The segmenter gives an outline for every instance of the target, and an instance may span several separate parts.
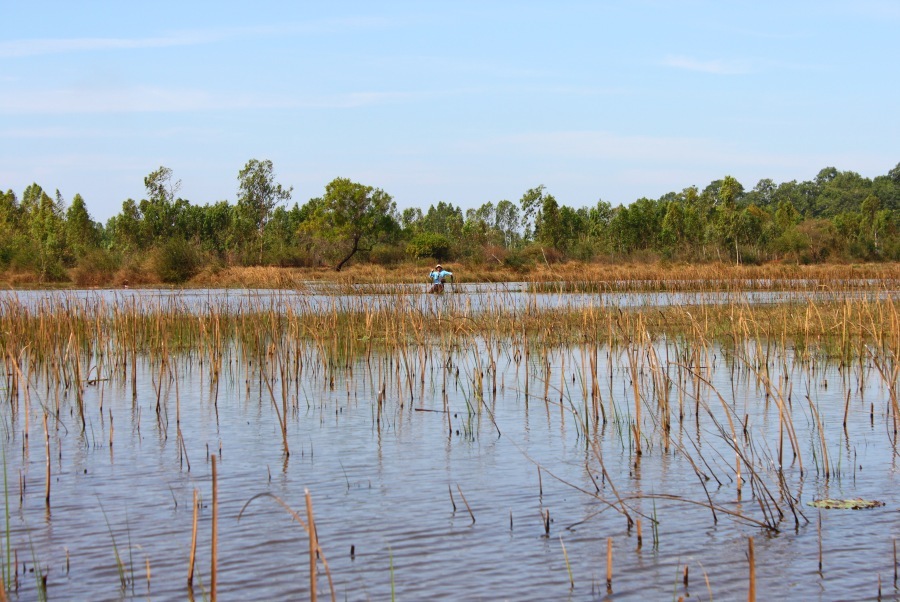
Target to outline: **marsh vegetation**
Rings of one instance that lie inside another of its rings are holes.
[[[7,294],[0,304],[0,342],[6,379],[1,402],[6,519],[2,544],[3,588],[8,598],[264,598],[532,599],[719,598],[790,595],[811,599],[897,595],[895,533],[900,325],[892,277],[863,277],[758,285],[769,297],[752,297],[742,276],[725,285],[720,278],[647,279],[559,280],[470,289],[437,297],[387,281],[361,285],[349,282],[291,291],[113,292]],[[818,509],[808,504],[819,499],[870,499],[885,505],[859,510]]]

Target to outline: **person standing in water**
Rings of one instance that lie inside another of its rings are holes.
[[[441,264],[437,264],[434,269],[430,272],[428,276],[432,283],[430,292],[435,293],[443,292],[445,282],[448,278],[452,281],[453,277],[453,273],[444,269]]]

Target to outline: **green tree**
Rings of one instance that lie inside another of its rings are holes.
[[[330,242],[339,259],[334,267],[335,271],[340,271],[347,262],[361,250],[369,251],[376,243],[388,241],[398,233],[399,227],[396,216],[396,206],[390,195],[379,189],[353,182],[346,178],[336,178],[326,186],[324,197],[310,201],[314,208],[314,215],[305,228],[315,230],[324,238]]]
[[[562,246],[562,235],[560,217],[560,209],[558,203],[553,195],[547,194],[542,196],[540,208],[536,215],[535,222],[535,238],[537,242],[544,246],[550,247],[559,250]]]
[[[54,279],[62,277],[62,267],[61,263],[65,242],[65,236],[63,216],[64,208],[64,202],[58,190],[55,199],[42,192],[36,205],[32,205],[27,218],[31,240],[37,249],[36,261],[41,280]]]
[[[529,189],[524,193],[519,202],[521,209],[521,223],[524,229],[523,238],[526,241],[530,241],[534,233],[532,227],[533,223],[533,219],[543,204],[545,187],[542,184],[534,188]]]
[[[93,250],[99,248],[101,240],[100,226],[92,220],[84,200],[80,194],[76,194],[73,198],[72,203],[66,212],[65,221],[65,236],[66,246],[76,260]]]
[[[144,178],[144,183],[147,193],[147,198],[141,200],[138,206],[142,217],[141,221],[142,237],[146,244],[159,244],[171,238],[174,233],[177,209],[174,197],[181,188],[181,180],[173,180],[173,171],[169,168],[162,166]]]
[[[502,234],[504,248],[510,248],[518,244],[520,238],[519,234],[520,220],[518,208],[515,204],[507,200],[502,200],[497,203],[494,213],[494,228]]]
[[[432,205],[423,217],[420,224],[423,231],[441,234],[455,240],[461,240],[464,221],[462,210],[451,203],[441,201],[436,206]]]
[[[21,212],[18,200],[15,194],[12,190],[8,190],[5,194],[0,190],[0,266],[8,266],[12,259],[16,250]]]
[[[122,211],[108,220],[106,227],[106,231],[111,247],[122,253],[128,254],[146,250],[147,246],[143,240],[142,225],[142,213],[133,199],[128,199],[122,203]]]
[[[731,176],[727,176],[719,182],[716,191],[716,212],[714,226],[718,241],[724,247],[733,246],[736,264],[741,264],[741,257],[739,245],[744,224],[744,216],[738,206],[738,201],[743,193],[743,188],[737,180]]]
[[[258,245],[258,263],[262,263],[263,251],[263,236],[265,226],[270,217],[272,211],[277,204],[290,200],[293,188],[283,188],[281,184],[276,183],[272,161],[251,159],[238,174],[239,185],[237,207],[238,226],[245,234],[254,230]]]
[[[401,215],[400,220],[403,229],[412,233],[421,229],[421,223],[423,219],[422,209],[415,207],[413,208],[408,208],[404,209]]]

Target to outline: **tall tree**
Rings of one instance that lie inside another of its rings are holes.
[[[542,245],[550,247],[558,250],[562,248],[562,235],[559,204],[553,195],[547,194],[542,196],[540,208],[536,215],[535,222],[535,239]]]
[[[370,250],[376,243],[388,240],[399,231],[396,215],[396,206],[391,196],[380,189],[353,182],[346,178],[336,178],[327,185],[323,197],[309,201],[315,209],[314,217],[303,225],[314,230],[332,243],[340,258],[334,267],[335,271],[340,271],[347,262],[360,250]]]
[[[176,219],[176,209],[175,197],[181,186],[181,181],[173,179],[173,171],[169,168],[162,166],[144,178],[144,182],[148,198],[140,200],[139,207],[142,215],[141,226],[143,230],[143,238],[150,244],[161,243],[172,237]]]
[[[518,231],[520,224],[519,214],[517,206],[509,200],[502,200],[497,203],[495,210],[495,228],[502,233],[504,247],[509,248],[517,244],[519,237]]]
[[[238,174],[239,186],[238,192],[237,213],[242,225],[255,230],[258,243],[258,262],[262,264],[263,246],[263,231],[272,211],[277,204],[290,200],[293,188],[283,188],[281,184],[276,183],[274,173],[272,161],[251,159]]]
[[[524,193],[519,202],[521,209],[521,222],[524,229],[523,238],[527,241],[531,239],[534,232],[532,228],[532,221],[541,207],[544,199],[545,186],[542,184],[534,188],[529,189]]]
[[[37,204],[31,206],[31,210],[28,215],[29,231],[32,243],[37,246],[37,254],[36,259],[42,281],[51,276],[56,276],[61,267],[62,254],[65,242],[65,236],[63,219],[64,203],[58,190],[55,199],[42,192]]]
[[[77,259],[82,257],[89,251],[100,246],[100,232],[98,224],[92,220],[81,194],[76,194],[73,198],[72,203],[66,212],[65,225],[65,233],[66,245],[71,253]]]

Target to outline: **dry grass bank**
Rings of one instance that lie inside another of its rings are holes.
[[[498,282],[565,283],[563,290],[575,291],[630,290],[699,290],[793,288],[801,287],[820,288],[839,284],[843,288],[852,280],[878,280],[889,286],[900,279],[900,263],[836,264],[804,265],[773,263],[756,266],[738,266],[722,263],[700,264],[626,263],[584,263],[571,261],[557,264],[539,264],[527,270],[515,270],[498,264],[472,265],[448,262],[445,267],[454,272],[456,283]],[[359,264],[350,266],[338,273],[327,267],[315,268],[248,267],[205,268],[181,286],[188,288],[301,288],[310,282],[330,282],[340,284],[425,284],[432,264],[428,262],[408,262],[390,266]],[[134,269],[131,265],[100,281],[88,281],[73,276],[68,282],[43,282],[38,274],[10,270],[0,273],[0,289],[51,288],[157,287],[166,286],[151,271]]]
[[[453,271],[457,283],[492,282],[577,283],[574,288],[597,289],[611,288],[622,289],[634,288],[667,290],[680,289],[704,290],[708,289],[779,288],[774,283],[792,281],[789,288],[796,288],[799,281],[807,281],[812,289],[839,282],[843,288],[850,280],[866,280],[893,281],[900,280],[900,263],[794,265],[784,264],[769,264],[758,266],[737,266],[725,264],[681,265],[646,264],[586,264],[575,261],[557,264],[539,265],[526,272],[516,271],[500,266],[471,266],[449,263],[445,267]],[[199,274],[186,284],[193,287],[298,288],[311,281],[345,284],[391,284],[426,283],[431,264],[406,263],[394,266],[353,265],[340,272],[324,268],[233,267]]]

